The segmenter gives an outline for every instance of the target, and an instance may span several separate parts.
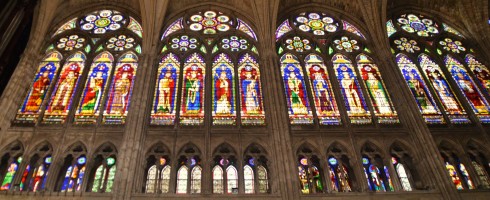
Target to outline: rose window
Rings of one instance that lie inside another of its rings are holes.
[[[96,12],[86,16],[86,17],[82,18],[80,22],[81,28],[84,30],[90,31],[96,34],[103,34],[107,32],[108,31],[112,31],[117,30],[121,28],[125,22],[124,18],[120,13],[116,11],[106,10],[101,10],[103,11]]]
[[[439,33],[439,32],[437,28],[438,26],[432,20],[428,19],[419,19],[423,17],[422,16],[418,17],[418,16],[411,14],[407,14],[409,15],[403,15],[399,18],[398,19],[398,23],[403,30],[410,33],[418,33],[416,34],[423,37],[427,37],[432,36]]]
[[[199,14],[193,15],[190,18],[190,29],[194,31],[200,31],[202,30],[204,34],[215,34],[218,32],[216,31],[224,32],[228,31],[230,28],[230,24],[232,23],[230,17],[226,16],[221,13],[217,13],[213,11],[206,11],[203,15]]]
[[[225,38],[220,41],[222,42],[221,47],[224,49],[231,49],[231,51],[239,51],[240,49],[243,50],[247,49],[249,44],[248,44],[247,40],[240,38],[236,36],[232,36],[229,38]]]
[[[175,49],[179,49],[181,51],[186,51],[189,49],[196,49],[198,45],[198,42],[196,38],[190,38],[186,35],[184,35],[182,36],[173,38],[169,43],[170,43],[171,48]]]
[[[315,35],[325,35],[325,31],[329,32],[333,32],[337,31],[338,27],[338,25],[334,20],[333,18],[329,17],[324,14],[312,13],[310,13],[307,15],[304,13],[300,14],[296,19],[295,24],[299,26],[297,27],[301,30],[305,32],[311,32]]]
[[[79,49],[85,46],[85,39],[83,38],[81,38],[77,35],[70,35],[72,36],[60,38],[57,45],[57,48],[62,49],[66,51],[70,51],[74,49]]]
[[[310,41],[306,39],[301,39],[301,38],[296,36],[292,39],[288,39],[286,40],[287,48],[291,50],[295,50],[298,52],[302,52],[306,50],[311,50]]]
[[[345,37],[341,37],[341,39],[334,40],[334,44],[336,44],[336,48],[339,50],[343,50],[347,52],[351,52],[355,50],[359,50],[361,48],[356,44],[359,43],[355,40],[349,40],[349,38],[344,36]]]
[[[456,40],[453,41],[452,39],[448,38],[447,38],[442,41],[439,42],[440,45],[442,45],[444,50],[450,51],[454,53],[460,53],[460,51],[466,51],[466,48],[463,47],[461,42]]]
[[[415,53],[413,52],[418,51],[421,49],[417,46],[417,42],[414,40],[408,40],[407,38],[403,37],[401,38],[394,41],[394,42],[397,46],[398,49],[402,51],[405,51],[411,53]]]
[[[108,49],[112,49],[116,51],[124,51],[125,49],[129,49],[133,47],[135,42],[134,38],[125,36],[126,35],[121,35],[119,36],[110,38],[107,43],[107,47]]]

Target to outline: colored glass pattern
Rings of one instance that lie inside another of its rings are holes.
[[[163,57],[159,65],[157,78],[156,83],[155,93],[151,116],[151,124],[158,125],[173,125],[175,120],[176,109],[177,103],[177,89],[180,71],[180,66],[178,57],[174,54],[170,53]]]
[[[70,30],[76,28],[76,24],[77,18],[74,18],[70,20],[57,29],[57,30],[53,35],[53,37],[68,30]]]
[[[464,38],[464,37],[460,32],[448,25],[444,23],[442,23],[443,29],[447,32],[451,33],[460,37]]]
[[[461,45],[463,44],[459,41],[457,40],[452,41],[454,40],[450,38],[446,38],[443,40],[439,41],[439,43],[442,47],[444,50],[455,53],[458,53],[466,51],[466,48]]]
[[[120,13],[116,11],[108,10],[101,10],[88,15],[84,17],[80,20],[80,25],[83,30],[89,31],[95,34],[103,34],[109,31],[114,31],[120,29],[126,22],[124,16]]]
[[[367,158],[362,158],[368,161],[363,163],[365,173],[368,183],[369,189],[372,191],[379,192],[383,192],[387,191],[385,185],[385,181],[382,177],[382,175],[378,167],[370,163],[370,160]]]
[[[142,38],[143,34],[143,30],[141,26],[138,21],[133,18],[134,17],[129,17],[130,19],[130,21],[127,27],[127,29],[131,30],[132,31],[141,38]]]
[[[236,29],[239,30],[253,38],[256,42],[257,40],[257,39],[256,35],[251,27],[245,22],[237,18],[237,22],[238,24]]]
[[[263,107],[262,87],[261,86],[259,65],[254,57],[247,53],[239,59],[238,69],[239,77],[239,85],[241,108],[241,125],[265,125],[265,117]]]
[[[343,51],[348,52],[358,51],[360,48],[358,44],[357,40],[351,39],[345,36],[344,36],[339,39],[334,40],[335,47],[339,50]]]
[[[267,170],[265,167],[261,166],[257,166],[257,173],[258,183],[259,189],[258,187],[259,193],[268,193],[269,189],[268,174]]]
[[[300,13],[296,18],[294,24],[301,30],[305,32],[310,32],[314,34],[315,35],[325,35],[325,31],[330,32],[335,32],[338,30],[339,26],[338,22],[337,22],[332,18],[323,13]]]
[[[431,58],[425,54],[421,54],[419,57],[420,66],[422,67],[425,76],[436,93],[443,106],[446,113],[449,117],[452,123],[470,123],[465,111],[462,107],[460,103],[456,98],[453,91],[450,86],[439,65],[434,62]]]
[[[84,47],[85,45],[85,38],[82,38],[77,35],[71,35],[67,37],[63,37],[58,40],[56,47],[61,50],[68,51],[70,51],[76,49],[80,49]]]
[[[49,155],[44,158],[43,162],[36,167],[33,171],[32,176],[30,180],[29,186],[29,190],[34,192],[45,189],[45,187],[47,179],[48,172],[52,159],[53,158]]]
[[[432,124],[440,124],[445,123],[442,115],[437,105],[436,105],[434,97],[431,94],[421,74],[414,63],[404,54],[398,54],[396,57],[397,64],[416,102],[422,115],[427,123]]]
[[[372,122],[370,113],[366,103],[354,69],[350,60],[345,56],[341,54],[337,54],[333,56],[332,60],[337,78],[338,80],[345,104],[350,121],[354,124],[367,124]]]
[[[202,168],[199,166],[195,166],[192,168],[191,177],[191,194],[197,194],[201,193],[201,186],[202,172]]]
[[[220,46],[223,49],[228,49],[232,51],[233,52],[237,52],[241,50],[244,50],[249,49],[250,44],[249,43],[246,39],[238,37],[239,36],[232,36],[230,37],[229,37],[221,39]]]
[[[294,50],[297,52],[302,52],[307,51],[312,49],[310,42],[308,39],[302,39],[298,36],[296,36],[291,39],[292,38],[290,38],[285,41],[286,45],[286,49],[287,48],[290,50]]]
[[[213,75],[213,79],[212,92],[213,100],[212,107],[213,125],[234,125],[236,122],[235,91],[235,84],[234,80],[235,74],[233,65],[228,55],[221,53],[215,59],[212,70]]]
[[[399,50],[401,51],[405,51],[409,53],[415,53],[415,51],[420,51],[420,47],[418,45],[417,47],[417,42],[414,40],[410,40],[404,37],[400,37],[402,38],[396,39],[395,38],[394,43]]]
[[[280,24],[275,33],[276,37],[276,41],[278,40],[284,35],[292,30],[292,29],[289,24],[289,20],[285,20],[284,22]]]
[[[360,32],[358,28],[351,24],[346,21],[342,20],[341,20],[343,25],[343,29],[348,32],[352,33],[362,38],[362,39],[366,39],[364,35]]]
[[[438,26],[437,24],[433,22],[433,20],[423,17],[425,16],[419,15],[419,16],[412,14],[402,14],[398,19],[398,25],[405,31],[409,33],[416,33],[418,36],[427,37],[433,36],[439,33]]]
[[[224,189],[223,181],[224,177],[223,170],[219,165],[216,165],[213,169],[212,177],[213,181],[213,193],[216,194],[222,194]]]
[[[172,49],[176,49],[184,52],[189,50],[196,49],[200,44],[200,43],[197,38],[186,36],[188,35],[180,35],[182,36],[177,36],[171,39],[168,43],[168,44]]]
[[[474,112],[478,117],[482,123],[490,123],[490,106],[486,99],[478,88],[473,80],[467,72],[462,64],[451,56],[445,56],[445,63],[447,68],[456,82],[458,87],[466,99],[469,103]]]
[[[320,56],[313,54],[309,54],[305,59],[306,69],[309,79],[310,86],[316,109],[317,116],[321,125],[340,125],[341,123],[340,115],[329,78],[327,69],[322,58]]]
[[[39,65],[38,69],[36,72],[33,83],[23,103],[17,113],[15,120],[16,122],[29,123],[36,123],[39,116],[41,110],[41,106],[46,98],[52,84],[57,75],[57,72],[60,67],[60,62],[62,58],[61,54],[55,51],[47,55]]]
[[[86,82],[78,108],[75,115],[75,124],[94,124],[96,121],[100,113],[102,103],[106,89],[107,83],[111,72],[112,66],[114,59],[112,55],[108,52],[103,52],[96,57],[93,62],[89,72],[89,75]]]
[[[465,181],[468,188],[469,189],[475,189],[475,187],[472,181],[468,172],[465,167],[462,163],[459,163],[459,168],[460,172],[463,177],[463,178]]]
[[[173,33],[183,29],[183,19],[181,18],[179,18],[168,27],[163,34],[161,39],[163,40],[166,37],[172,34]]]
[[[337,159],[331,156],[328,160],[329,171],[330,175],[330,179],[332,186],[333,191],[340,192],[350,192],[352,191],[350,179],[347,168],[341,163],[339,163]]]
[[[245,193],[247,194],[251,194],[255,193],[255,188],[254,181],[255,183],[254,173],[253,169],[248,165],[245,165],[244,168],[244,181]]]
[[[368,92],[378,123],[399,123],[399,121],[393,104],[390,98],[387,90],[378,68],[376,64],[367,56],[363,54],[357,55],[357,68],[360,74]]]
[[[281,57],[281,73],[283,80],[287,102],[288,107],[288,111],[291,124],[313,124],[313,118],[307,95],[307,91],[303,74],[299,61],[296,56],[290,54],[286,54]]]
[[[466,63],[477,79],[476,78],[476,82],[478,82],[482,88],[484,88],[488,95],[489,92],[490,94],[490,72],[487,67],[478,61],[474,55],[468,54],[466,57]]]
[[[234,193],[234,190],[237,190],[238,193],[238,173],[235,167],[231,165],[229,166],[228,166],[226,170],[227,176],[227,193],[230,194]]]
[[[397,31],[394,26],[392,20],[388,20],[386,24],[388,37],[389,37],[395,33],[397,32]]]
[[[61,188],[61,192],[67,192],[80,191],[85,172],[86,166],[86,159],[84,156],[80,156],[77,160],[75,164],[69,166],[66,170],[65,177],[62,184]]]
[[[0,191],[9,190],[12,185],[14,179],[20,165],[22,161],[22,157],[17,157],[12,160],[5,171],[5,174],[3,174],[3,180],[1,185],[0,186]]]
[[[64,123],[70,109],[72,105],[73,98],[80,81],[79,79],[84,67],[85,62],[86,58],[84,54],[80,52],[78,52],[67,58],[67,61],[61,70],[60,76],[53,90],[50,102],[49,102],[44,114],[43,123]]]
[[[116,66],[114,74],[112,80],[112,84],[109,91],[106,106],[103,115],[103,123],[108,124],[124,124],[126,119],[127,113],[130,103],[134,82],[136,75],[138,64],[138,57],[133,53],[130,52],[125,54],[120,57]]]
[[[464,189],[462,183],[454,166],[448,162],[447,161],[445,165],[450,177],[453,182],[453,183],[458,190],[462,190]]]
[[[204,111],[204,91],[205,71],[205,67],[204,60],[198,53],[194,53],[187,59],[184,65],[183,72],[184,74],[182,88],[182,100],[180,114],[180,123],[183,125],[200,125],[203,123]]]
[[[107,48],[112,50],[120,52],[125,50],[133,48],[135,45],[135,39],[129,36],[123,35],[119,35],[109,39],[106,45]]]
[[[207,11],[203,13],[200,13],[191,16],[188,23],[189,25],[190,30],[195,31],[202,31],[203,34],[215,34],[219,31],[220,32],[224,32],[228,31],[231,27],[229,26],[232,24],[232,20],[226,15],[220,12],[211,11]]]
[[[187,184],[189,180],[188,179],[189,170],[187,166],[181,166],[178,171],[177,174],[177,175],[176,194],[186,194],[187,192],[187,188],[188,188]]]
[[[403,190],[406,191],[412,191],[412,186],[409,179],[406,168],[405,167],[402,163],[399,163],[398,158],[394,157],[392,157],[392,164],[393,164],[399,179]]]

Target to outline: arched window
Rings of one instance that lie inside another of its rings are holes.
[[[391,180],[390,175],[388,168],[385,164],[385,162],[380,155],[378,148],[374,144],[368,143],[363,146],[361,150],[362,158],[362,163],[367,181],[369,190],[377,192],[395,191],[394,190],[393,184]]]
[[[76,144],[71,146],[68,152],[66,152],[64,161],[63,161],[61,169],[58,176],[57,189],[62,192],[70,192],[81,191],[85,173],[86,171],[87,158],[86,157],[86,148],[81,144]]]
[[[50,144],[46,142],[43,142],[36,147],[32,157],[31,158],[23,173],[23,176],[21,180],[20,187],[20,191],[32,191],[34,192],[39,191],[43,191],[45,188],[48,175],[48,171],[51,165],[52,161],[52,148]]]
[[[112,124],[123,124],[126,117],[137,67],[137,56],[141,51],[141,45],[142,29],[138,22],[132,17],[114,10],[98,10],[70,20],[57,29],[49,40],[45,58],[39,64],[32,86],[18,112],[15,121],[19,123],[36,123],[43,112],[42,122],[49,124],[63,124],[71,114],[70,111],[72,107],[76,107],[74,123],[79,124],[96,124],[99,116],[103,114],[103,123]],[[118,59],[118,64],[113,69],[113,62]],[[88,61],[87,58],[95,58]],[[110,83],[113,87],[108,87]]]
[[[260,72],[257,59],[258,53],[256,46],[257,38],[249,25],[240,19],[218,11],[203,11],[184,16],[176,20],[166,28],[162,36],[161,61],[158,68],[154,97],[151,115],[151,125],[174,125],[176,120],[176,113],[180,112],[178,123],[182,125],[203,125],[204,119],[206,102],[211,102],[212,125],[235,125],[239,123],[243,125],[264,125],[265,119],[262,104],[262,95],[260,81]],[[177,92],[181,90],[180,102],[177,101]],[[205,94],[209,89],[211,96]],[[184,75],[179,79],[180,71]]]
[[[198,148],[191,144],[188,144],[183,148],[179,154],[178,164],[177,169],[176,194],[197,194],[201,193],[201,189],[202,171],[200,155],[201,154]]]
[[[490,165],[485,155],[483,146],[478,144],[474,141],[470,141],[466,146],[466,150],[469,156],[471,163],[471,165],[474,169],[478,177],[479,181],[479,188],[484,189],[489,189],[490,187],[490,179],[489,175],[490,169]]]
[[[214,165],[212,173],[213,185],[213,193],[217,194],[221,194],[225,193],[227,194],[238,193],[238,174],[237,170],[235,166],[237,165],[236,152],[232,149],[230,145],[224,144],[216,148],[214,155]]]
[[[398,117],[377,66],[372,58],[372,53],[365,43],[366,39],[358,28],[346,21],[334,18],[325,13],[319,12],[303,12],[292,15],[280,24],[276,32],[277,47],[281,66],[280,70],[283,81],[291,124],[313,124],[315,118],[320,125],[341,125],[338,103],[344,103],[351,124],[371,124],[374,116],[376,123],[399,123]],[[331,60],[334,65],[325,66],[325,60]],[[338,87],[331,83],[338,80]],[[337,95],[341,101],[336,100]]]
[[[449,142],[444,141],[439,145],[439,149],[447,170],[450,177],[457,190],[471,189],[475,189],[472,179],[466,169],[466,166],[462,163],[460,159]]]
[[[394,168],[397,176],[401,185],[401,188],[405,191],[410,191],[415,190],[415,183],[417,179],[418,181],[418,176],[414,168],[412,157],[410,157],[410,153],[398,143],[395,143],[390,150],[391,154],[391,161]]]
[[[464,44],[471,43],[455,29],[448,25],[426,16],[413,13],[404,13],[399,15],[394,15],[386,24],[392,47],[392,51],[396,56],[396,60],[426,122],[430,124],[441,124],[446,123],[443,116],[444,113],[451,124],[471,123],[467,113],[472,110],[481,123],[490,123],[490,105],[484,97],[484,93],[488,94],[486,82],[489,78],[487,68],[476,59],[474,49],[467,49]],[[418,60],[418,67],[412,60]]]
[[[147,159],[147,164],[145,170],[145,183],[144,191],[147,193],[169,193],[170,189],[170,177],[171,169],[169,155],[169,151],[167,147],[160,143],[158,143],[151,148],[148,154]]]
[[[300,184],[300,189],[303,194],[322,193],[324,192],[323,176],[323,172],[320,166],[320,160],[306,145],[298,150],[298,165],[299,175],[298,173]]]
[[[94,164],[90,174],[88,188],[87,190],[93,192],[111,192],[113,186],[116,170],[117,170],[116,165],[116,161],[117,153],[114,145],[108,143],[101,146],[97,152],[94,156]]]
[[[267,159],[267,155],[264,149],[260,146],[256,144],[251,144],[246,150],[244,156],[244,162],[243,160],[244,165],[243,169],[244,179],[244,189],[246,194],[261,193],[270,193],[269,182],[269,173],[267,169],[268,160]]]
[[[339,144],[335,143],[328,149],[328,157],[327,157],[329,173],[330,182],[331,182],[332,191],[341,192],[351,192],[353,189],[353,174],[352,169],[350,166],[349,159],[344,147]]]
[[[13,181],[16,175],[19,170],[19,167],[22,162],[22,156],[24,152],[23,145],[19,142],[13,142],[4,149],[3,152],[5,152],[2,156],[0,162],[0,179],[1,183],[0,187],[0,191],[4,190],[8,190],[12,188]]]

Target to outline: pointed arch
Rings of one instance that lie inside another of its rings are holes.
[[[261,81],[260,77],[261,77],[258,61],[253,55],[249,53],[244,53],[238,60],[238,69],[237,76],[239,79],[239,89],[241,112],[241,124],[246,125],[261,125],[265,124],[265,115],[263,107],[263,97]]]
[[[409,146],[404,142],[399,140],[395,140],[390,148],[391,156],[391,162],[395,170],[395,171],[403,190],[406,191],[411,191],[415,189],[415,184],[413,183],[420,181],[413,162],[412,155],[410,151]]]
[[[463,155],[461,151],[459,151],[459,146],[455,143],[445,139],[444,139],[439,142],[439,149],[447,170],[448,174],[451,179],[457,190],[476,189],[473,183],[472,178],[466,169],[466,166],[459,157]]]
[[[158,68],[158,72],[154,97],[153,105],[151,113],[151,124],[158,125],[173,125],[175,120],[177,101],[177,90],[179,81],[180,69],[180,63],[179,59],[176,54],[172,53],[168,53],[163,55]]]
[[[20,191],[33,191],[44,190],[46,182],[49,168],[52,162],[52,156],[53,148],[50,142],[45,140],[36,144],[29,154],[30,160],[27,161],[28,163],[23,172],[20,184]]]
[[[204,113],[204,94],[205,71],[205,66],[203,57],[197,53],[192,53],[186,60],[184,64],[183,72],[184,74],[182,86],[181,106],[180,115],[180,123],[184,125],[200,125],[203,123]]]
[[[171,154],[167,146],[163,142],[158,141],[151,146],[148,150],[146,156],[146,165],[144,171],[145,184],[144,193],[168,193],[170,190],[171,171],[172,169],[170,165],[171,161]]]
[[[490,166],[487,165],[489,156],[488,155],[488,149],[483,145],[479,142],[474,139],[470,139],[467,143],[466,147],[465,147],[467,154],[469,157],[471,164],[471,165],[476,173],[476,175],[479,181],[479,188],[488,189],[490,188]]]
[[[351,192],[353,187],[353,182],[355,182],[354,175],[350,164],[349,155],[344,145],[337,141],[335,141],[327,148],[327,159],[328,163],[327,167],[329,172],[329,177],[331,184],[331,191],[342,192]]]
[[[378,192],[391,191],[395,191],[391,180],[389,171],[386,165],[387,162],[383,156],[385,155],[381,149],[372,141],[366,141],[361,149],[362,161],[363,166],[369,189],[372,191]]]
[[[235,94],[236,96],[235,87],[235,74],[234,67],[230,58],[227,54],[223,53],[219,53],[214,59],[212,70],[213,81],[212,88],[212,92],[213,100],[212,107],[213,125],[234,125],[236,122],[236,115]]]
[[[1,183],[0,187],[0,191],[12,189],[11,188],[14,179],[18,173],[20,164],[22,163],[22,157],[24,153],[24,146],[19,140],[15,140],[9,144],[5,147],[4,146],[3,154],[0,161],[0,179]]]

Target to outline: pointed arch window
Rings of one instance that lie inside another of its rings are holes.
[[[341,125],[338,103],[344,103],[351,124],[371,124],[374,118],[376,123],[388,124],[399,123],[396,111],[377,66],[371,57],[372,53],[364,43],[366,39],[358,28],[346,21],[337,19],[322,12],[304,12],[293,15],[280,24],[276,32],[277,49],[280,56],[281,68],[281,74],[283,78],[286,97],[291,124],[313,124],[317,118],[320,125]],[[339,86],[332,86],[329,78],[335,74]],[[325,67],[323,59],[330,59],[334,65]],[[342,101],[337,101],[335,96],[339,96]]]
[[[205,105],[211,105],[211,124],[216,125],[224,125],[231,126],[239,124],[244,125],[265,125],[260,78],[260,72],[257,59],[258,51],[256,46],[257,38],[251,27],[244,21],[219,11],[208,10],[196,12],[178,19],[167,27],[162,36],[162,61],[159,66],[151,119],[151,125],[174,125],[176,121],[182,125],[191,126],[204,125]],[[172,80],[176,90],[180,91],[180,102],[174,103],[171,97],[176,94],[172,89],[168,90],[169,95],[163,91],[163,84],[173,84],[167,80]],[[181,84],[178,77],[179,70],[183,70]],[[206,92],[209,88],[211,96],[207,97]],[[169,78],[164,78],[163,72],[168,74]],[[206,81],[206,73],[210,73],[207,78],[211,81]],[[168,106],[161,106],[166,102],[172,102],[165,104]],[[184,61],[180,66],[180,59]],[[177,76],[173,77],[174,71]],[[175,117],[178,111],[179,116]]]
[[[476,58],[474,49],[464,47],[470,42],[461,33],[451,26],[430,17],[414,13],[404,13],[400,14],[394,14],[391,19],[387,22],[388,35],[392,44],[392,53],[396,55],[398,63],[400,53],[407,54],[408,57],[414,57],[418,56],[421,68],[428,81],[428,85],[432,86],[432,92],[440,104],[441,114],[445,114],[450,123],[457,124],[466,124],[470,122],[467,112],[473,111],[481,123],[490,123],[490,105],[487,100],[489,87],[487,83],[489,79],[487,67]],[[429,109],[420,109],[427,123],[441,124],[446,122],[439,113],[429,114]],[[423,99],[414,95],[419,106],[424,105]],[[435,62],[443,59],[443,62]]]
[[[327,158],[328,163],[329,177],[332,189],[330,190],[338,192],[351,192],[353,189],[354,176],[353,175],[352,169],[350,165],[348,157],[346,153],[343,149],[346,149],[338,145],[333,144],[328,151],[329,156]]]
[[[0,191],[6,190],[10,190],[12,186],[14,180],[16,176],[18,176],[19,167],[22,162],[22,158],[23,150],[24,150],[21,144],[17,142],[8,145],[8,146],[0,160],[0,179],[1,183],[0,187]]]
[[[298,172],[298,176],[300,183],[300,190],[302,194],[324,193],[323,171],[320,165],[320,160],[312,151],[309,147],[304,146],[299,149],[297,153],[298,155],[297,159]]]
[[[233,150],[229,145],[224,144],[220,146],[215,150],[214,155],[214,165],[212,173],[213,185],[213,193],[218,194],[229,194],[238,193],[238,172],[236,167],[237,163],[236,154]]]
[[[170,193],[170,179],[171,169],[168,149],[162,144],[156,144],[150,151],[147,160],[147,166],[145,169],[145,191],[143,192],[150,193]]]
[[[473,141],[472,141],[467,144],[467,145],[466,149],[470,159],[471,163],[471,165],[474,169],[479,180],[479,188],[485,189],[489,189],[490,187],[490,178],[489,174],[490,170],[490,166],[488,161],[487,158],[483,152],[484,148],[480,145]]]
[[[62,182],[61,185],[60,191],[63,192],[71,192],[80,191],[83,181],[86,169],[86,157],[83,155],[75,159],[71,157],[67,157],[69,160],[73,160],[74,162],[66,167],[65,174]]]
[[[244,190],[245,194],[262,193],[269,193],[270,190],[269,185],[269,172],[267,169],[267,156],[263,148],[257,145],[253,144],[246,149],[244,157],[245,157],[244,162],[245,164],[243,168],[244,179],[243,177]]]
[[[74,124],[93,124],[98,122],[99,116],[103,113],[103,123],[116,124],[124,124],[130,99],[132,86],[136,69],[137,56],[141,51],[140,45],[142,34],[141,25],[132,17],[114,10],[99,10],[71,19],[60,27],[54,33],[49,40],[46,50],[46,57],[41,61],[32,85],[13,123],[26,123],[35,124],[40,120],[47,124],[63,124],[74,112]],[[114,54],[121,63],[130,63],[132,70],[126,71],[128,75],[122,75],[117,67],[113,70]],[[120,86],[118,90],[109,90],[109,97],[115,93],[121,93],[122,98],[116,97],[117,102],[112,96],[107,103],[106,95],[110,87],[108,87],[111,82]],[[119,76],[129,76],[130,84],[123,84],[127,81]],[[115,110],[103,107],[115,107]],[[87,61],[86,57],[95,59]],[[116,106],[112,105],[114,100]],[[131,56],[133,60],[128,60]],[[62,68],[59,63],[63,63]]]
[[[93,192],[108,193],[112,191],[112,189],[117,168],[116,169],[117,153],[115,147],[111,144],[105,144],[99,148],[98,152],[94,155],[93,166],[91,170],[90,168],[89,181],[87,191]]]
[[[51,157],[52,150],[51,146],[47,143],[43,143],[37,146],[36,149],[28,164],[25,168],[23,174],[20,184],[20,191],[31,191],[35,192],[44,190],[45,188],[48,175],[48,171],[51,165],[52,161],[52,155]]]
[[[457,190],[476,189],[473,183],[472,178],[466,169],[466,165],[462,162],[449,143],[443,142],[439,145],[439,149],[447,170],[448,174],[451,179]]]
[[[197,194],[201,193],[201,189],[202,173],[203,169],[201,166],[200,152],[197,148],[191,145],[187,145],[189,146],[184,147],[181,153],[179,153],[178,166],[176,177],[177,181],[176,182],[176,190],[175,190],[177,194]]]
[[[362,155],[361,163],[362,163],[368,185],[368,189],[375,192],[389,192],[394,191],[394,189],[389,170],[387,166],[384,159],[380,155],[379,150],[374,144],[368,143],[363,146],[361,151]]]

